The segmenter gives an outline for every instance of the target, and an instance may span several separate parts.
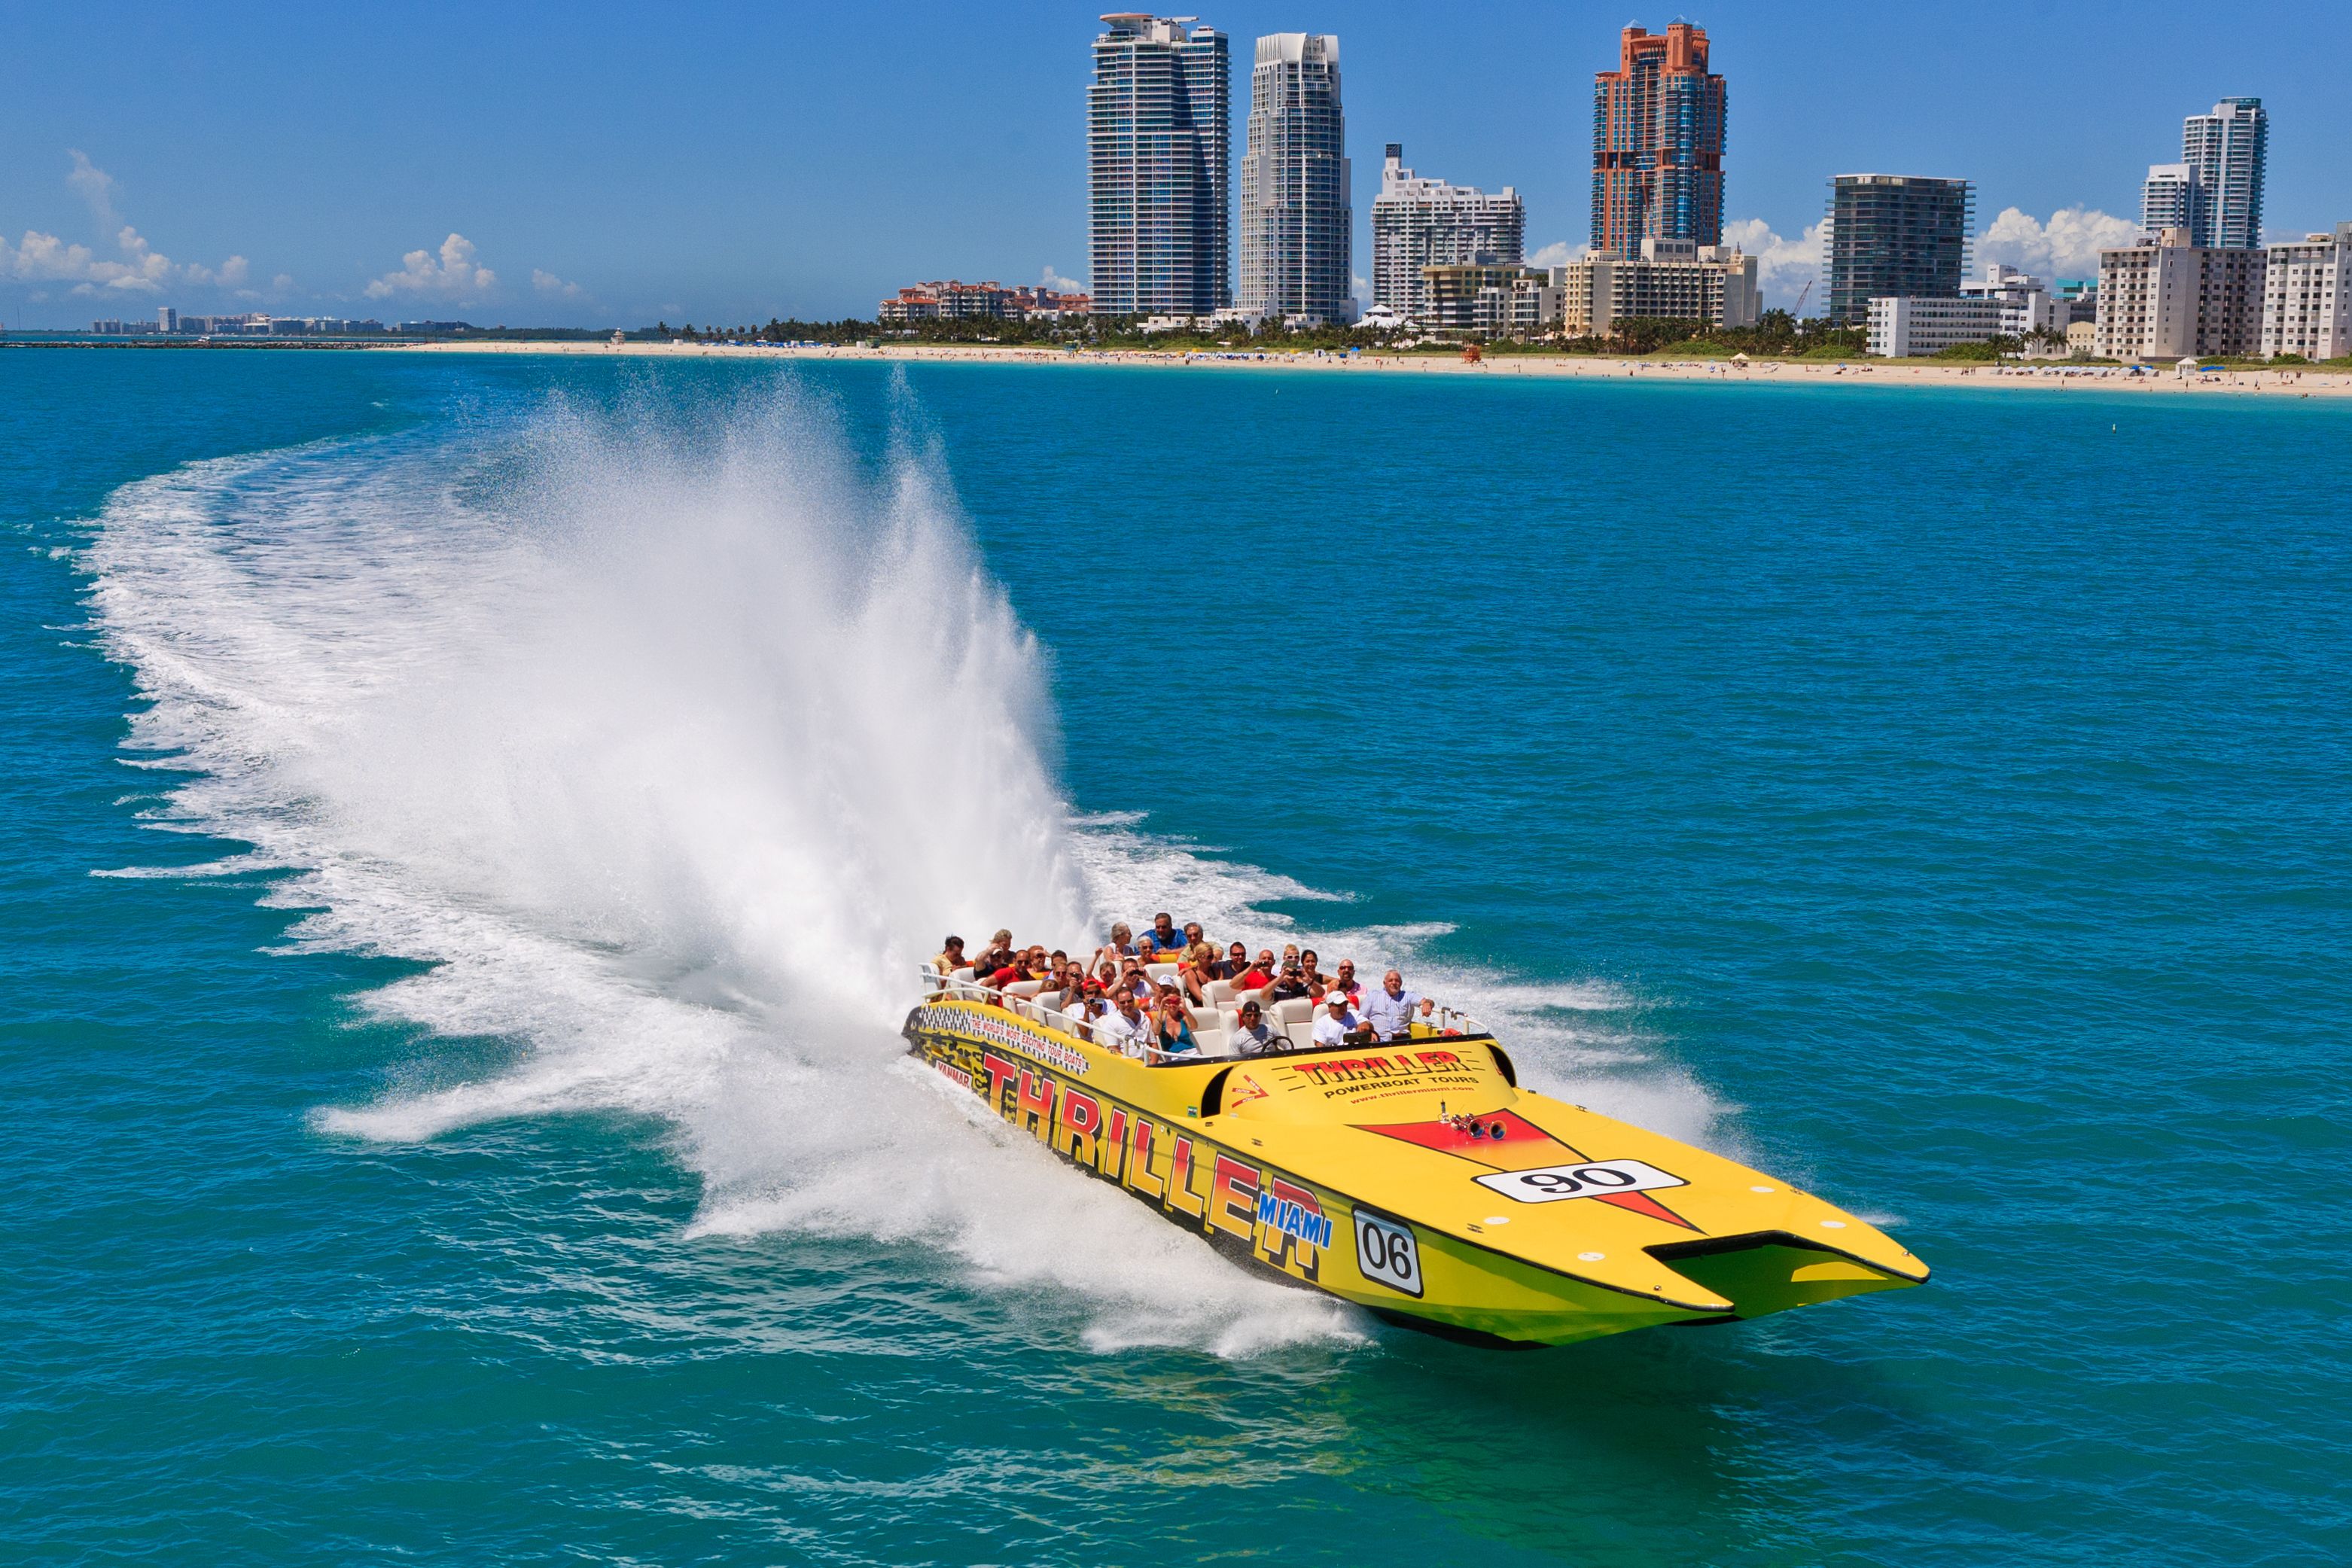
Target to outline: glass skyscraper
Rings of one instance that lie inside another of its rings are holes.
[[[1705,29],[1677,20],[1661,36],[1630,26],[1622,33],[1620,69],[1595,74],[1591,230],[1593,249],[1614,256],[1639,257],[1643,238],[1719,245],[1723,217],[1723,170],[1727,104],[1725,78],[1708,72],[1708,43]]]
[[[1306,316],[1328,321],[1352,320],[1351,274],[1352,220],[1350,163],[1345,153],[1339,39],[1334,37],[1287,32],[1256,40],[1244,153],[1241,169],[1239,308],[1254,315],[1274,318]]]
[[[2228,98],[2218,103],[2210,114],[2189,116],[2184,121],[2183,159],[2201,193],[2198,220],[2191,225],[2193,243],[2200,247],[2250,248],[2261,245],[2267,119],[2258,98]]]
[[[1867,323],[1872,298],[1957,298],[1966,269],[1973,212],[1973,186],[1966,180],[1864,173],[1833,177],[1827,238],[1827,313],[1833,325],[1851,327]]]
[[[1089,250],[1093,309],[1097,314],[1209,314],[1229,304],[1231,296],[1228,172],[1230,157],[1228,43],[1225,35],[1204,26],[1185,26],[1192,20],[1118,13],[1103,18],[1108,29],[1093,44],[1094,75],[1087,92],[1089,172]]]

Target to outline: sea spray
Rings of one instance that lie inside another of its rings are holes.
[[[1292,930],[1259,905],[1311,890],[1109,823],[1073,824],[1048,761],[1055,745],[1040,653],[976,558],[935,452],[902,438],[876,475],[861,468],[830,411],[780,380],[756,396],[695,406],[542,404],[528,416],[202,465],[121,491],[84,556],[102,636],[138,674],[131,747],[187,770],[163,821],[250,842],[244,863],[291,871],[267,896],[295,911],[294,945],[401,956],[431,966],[359,998],[367,1012],[451,1038],[494,1037],[522,1047],[505,1069],[446,1082],[434,1074],[319,1117],[330,1134],[411,1140],[498,1118],[614,1109],[659,1117],[704,1185],[699,1235],[794,1231],[946,1246],[981,1280],[1062,1289],[1093,1303],[1093,1343],[1179,1341],[1231,1349],[1360,1331],[1344,1308],[1253,1281],[1135,1206],[967,1115],[904,1068],[895,1037],[916,964],[947,929],[981,938],[997,925],[1072,944],[1098,929],[1097,909],[1135,916],[1170,905],[1254,942]],[[1622,1028],[1562,1023],[1559,994],[1517,998],[1482,975],[1416,976],[1526,1025],[1539,1075],[1625,1046]],[[1368,965],[1412,955],[1413,933],[1350,934]],[[1670,1082],[1663,1098],[1706,1119],[1704,1099]]]

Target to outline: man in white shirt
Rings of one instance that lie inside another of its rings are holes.
[[[1392,1040],[1405,1035],[1422,998],[1404,988],[1400,971],[1393,968],[1386,972],[1381,988],[1372,993],[1363,1006],[1363,1017],[1379,1040]]]
[[[1313,1044],[1319,1049],[1335,1049],[1364,1041],[1368,1034],[1352,1009],[1346,993],[1334,989],[1325,998],[1325,1012],[1317,1019],[1313,1032]]]
[[[1096,1024],[1094,1031],[1099,1043],[1134,1059],[1147,1059],[1157,1028],[1140,1009],[1131,988],[1123,985],[1114,991],[1115,1009]]]
[[[1279,1038],[1263,1020],[1261,1004],[1252,999],[1244,1003],[1239,1010],[1238,1022],[1231,1036],[1234,1053],[1238,1056],[1255,1056],[1266,1054],[1276,1050]]]

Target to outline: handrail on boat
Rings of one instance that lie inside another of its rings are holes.
[[[916,966],[927,990],[926,1000],[960,999],[1003,1008],[1020,1016],[1057,1030],[1083,1042],[1098,1045],[1091,1023],[1056,1009],[1037,1006],[1030,997],[1006,997],[1002,991],[975,982],[959,981],[926,961]],[[1463,1011],[1440,1004],[1436,1011],[1443,1038],[1490,1037],[1490,1032]],[[1145,1044],[1141,1060],[1150,1066],[1194,1064],[1241,1060],[1239,1056],[1163,1051],[1155,1045]],[[1314,1049],[1292,1043],[1270,1055],[1290,1054]]]

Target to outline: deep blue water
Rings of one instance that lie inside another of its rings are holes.
[[[1129,1563],[1255,1555],[1348,1563],[2300,1563],[2352,1557],[2344,1019],[2351,991],[2352,408],[2182,396],[1475,381],[1294,373],[14,350],[0,374],[0,1073],[4,1073],[0,1544],[21,1562]],[[862,948],[1046,911],[1075,884],[1119,915],[1168,906],[1401,959],[1518,1023],[1550,1082],[1742,1155],[1884,1222],[1937,1270],[1929,1287],[1747,1325],[1502,1356],[1381,1328],[1262,1287],[888,1071],[889,1029],[856,1013]],[[946,564],[864,553],[909,513],[950,541]],[[1063,842],[1022,838],[1039,779],[1081,815]],[[952,550],[967,528],[986,577],[975,601]]]

